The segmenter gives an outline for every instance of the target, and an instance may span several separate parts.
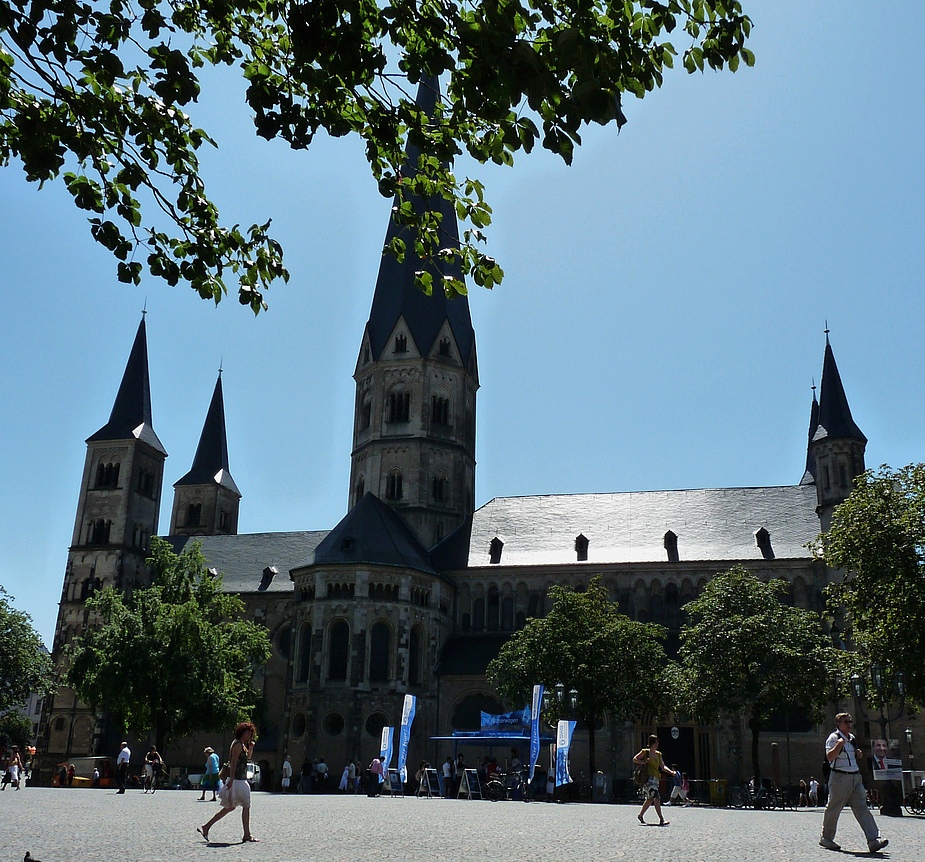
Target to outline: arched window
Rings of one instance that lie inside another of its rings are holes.
[[[400,389],[395,389],[388,394],[388,405],[387,422],[393,423],[409,421],[410,413],[410,392]]]
[[[371,397],[368,395],[364,396],[364,397],[360,407],[359,418],[359,430],[365,430],[369,428],[371,423]]]
[[[333,622],[329,629],[329,648],[328,679],[334,681],[342,681],[347,679],[349,652],[349,627],[346,621],[341,619]]]
[[[394,351],[396,353],[402,353],[407,352],[407,336],[404,334],[399,334],[395,336]]]
[[[365,478],[362,474],[357,481],[356,486],[355,503],[360,501],[365,494]]]
[[[304,623],[300,629],[298,651],[297,681],[303,683],[309,680],[311,660],[311,650],[312,628],[309,623]]]
[[[198,503],[195,504],[191,503],[187,506],[186,521],[185,526],[199,526],[201,522],[202,504]]]
[[[369,678],[370,682],[387,682],[389,678],[391,643],[391,629],[387,623],[381,621],[374,624],[370,632]]]
[[[484,598],[477,598],[473,603],[473,615],[472,626],[475,631],[482,631],[485,626],[485,602]]]
[[[432,398],[432,422],[436,425],[445,427],[450,425],[450,403],[448,398],[440,395],[434,395]]]
[[[411,630],[409,639],[408,680],[409,684],[418,685],[422,683],[423,676],[422,672],[423,654],[423,635],[421,627],[415,625]]]
[[[499,627],[500,609],[500,599],[498,587],[492,584],[488,591],[487,614],[487,627],[489,631],[497,631]]]
[[[401,500],[403,496],[403,479],[401,471],[395,467],[388,475],[386,485],[386,500]]]
[[[512,631],[514,628],[514,601],[512,597],[508,596],[503,599],[501,605],[501,629],[504,631]]]
[[[446,489],[447,481],[445,475],[439,472],[432,480],[432,493],[434,501],[440,503],[444,502],[446,498]]]
[[[674,632],[679,630],[681,625],[680,612],[679,590],[677,585],[673,583],[667,583],[665,590],[665,599],[666,623],[669,630]]]

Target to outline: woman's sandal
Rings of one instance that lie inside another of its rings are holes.
[[[208,844],[209,840],[208,835],[209,831],[206,827],[197,827],[197,831],[204,839]]]
[[[251,835],[245,835],[242,840],[242,843],[258,843],[259,839],[256,838]]]

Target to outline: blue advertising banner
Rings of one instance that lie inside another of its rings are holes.
[[[530,719],[526,709],[500,714],[492,714],[481,711],[481,726],[482,730],[504,731],[517,730],[524,728],[529,723]]]
[[[392,760],[393,749],[394,727],[389,726],[385,726],[382,730],[380,746],[380,754],[383,772],[379,776],[379,782],[382,783]]]
[[[531,704],[530,745],[529,776],[528,780],[532,782],[534,776],[536,764],[539,756],[541,744],[540,741],[540,724],[543,694],[544,688],[542,684],[534,685]]]
[[[568,756],[573,732],[577,721],[559,720],[557,728],[556,755],[556,767],[555,786],[558,787],[572,782],[568,767]]]
[[[397,767],[403,784],[407,781],[407,772],[406,765],[411,726],[415,717],[416,705],[416,699],[414,695],[406,694],[404,698],[400,729]]]

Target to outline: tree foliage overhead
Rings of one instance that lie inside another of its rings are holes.
[[[617,720],[633,719],[658,709],[663,697],[662,673],[666,660],[661,641],[665,632],[660,626],[636,622],[620,612],[617,603],[611,601],[601,578],[592,579],[585,593],[555,586],[548,591],[553,605],[546,617],[530,619],[525,627],[510,638],[487,668],[487,679],[508,702],[518,704],[530,701],[533,684],[542,683],[549,691],[559,682],[578,693],[578,714],[590,730],[590,774],[594,774],[594,731],[599,720],[606,714]],[[557,716],[549,714],[546,719],[553,724]]]
[[[782,604],[781,599],[788,587],[782,579],[764,583],[740,565],[711,579],[700,596],[684,606],[689,621],[682,627],[679,655],[679,705],[700,722],[716,721],[723,712],[746,715],[752,734],[752,759],[754,775],[759,775],[758,742],[762,725],[775,709],[798,705],[818,719],[832,693],[831,676],[836,653],[823,632],[819,615]]]
[[[491,214],[477,180],[456,180],[450,165],[463,151],[482,163],[512,164],[515,152],[529,152],[538,141],[570,163],[584,124],[623,124],[622,94],[640,97],[660,86],[677,53],[668,34],[680,33],[687,72],[753,64],[753,55],[745,45],[752,24],[734,0],[320,0],[0,0],[0,166],[19,160],[29,181],[63,180],[78,207],[89,212],[92,235],[118,258],[118,279],[138,283],[144,268],[173,285],[183,282],[217,303],[226,291],[229,274],[236,279],[240,301],[257,311],[264,306],[263,292],[275,278],[287,278],[279,245],[268,235],[269,223],[225,228],[200,176],[197,150],[213,140],[186,114],[201,92],[197,70],[208,65],[237,65],[247,82],[247,100],[259,136],[284,139],[293,149],[306,149],[320,130],[334,136],[357,134],[364,140],[371,172],[383,196],[397,196],[393,216],[407,226],[421,256],[457,257],[462,272],[488,288],[501,279],[500,267],[480,249]],[[411,207],[412,199],[432,200],[436,194],[452,201],[466,228],[459,251],[449,246],[437,212]],[[448,104],[431,116],[415,106],[415,85],[431,75],[448,79]],[[416,171],[401,175],[408,143],[421,151]],[[452,278],[443,285],[450,295],[465,288]]]
[[[849,498],[835,510],[831,527],[815,547],[830,568],[845,570],[844,580],[827,588],[829,607],[833,615],[844,615],[848,638],[857,651],[843,655],[847,668],[864,673],[871,664],[879,664],[890,680],[898,670],[904,674],[907,697],[919,704],[925,703],[925,537],[925,464],[915,464],[895,471],[886,466],[860,475]],[[881,706],[875,689],[868,694],[875,706]],[[891,685],[883,692],[888,699]]]
[[[105,709],[120,726],[140,734],[152,733],[161,748],[172,738],[206,730],[219,731],[251,715],[259,698],[251,683],[255,668],[267,661],[271,652],[266,629],[240,618],[245,607],[239,597],[222,592],[222,578],[209,574],[198,542],[178,555],[163,539],[153,538],[149,562],[156,574],[153,585],[124,596],[110,586],[87,601],[87,606],[99,621],[69,647],[66,681],[92,709]]]
[[[29,615],[14,608],[8,593],[0,585],[0,715],[11,709],[25,705],[31,694],[45,695],[51,688],[53,666],[50,657],[33,625]]]

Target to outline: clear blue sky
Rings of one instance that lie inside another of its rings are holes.
[[[459,164],[456,173],[482,177],[495,214],[489,248],[507,272],[503,285],[491,293],[473,287],[470,301],[480,357],[476,503],[506,495],[791,484],[803,474],[812,378],[820,376],[826,319],[855,420],[869,438],[868,465],[901,465],[925,458],[925,402],[923,398],[923,128],[925,3],[744,1],[754,21],[755,69],[689,76],[680,68],[643,101],[627,99],[624,131],[590,129],[571,169],[544,152],[525,157],[511,170]],[[106,422],[145,301],[155,429],[169,453],[160,529],[168,527],[173,484],[190,466],[219,365],[222,361],[231,468],[242,493],[240,532],[331,528],[346,510],[354,391],[351,377],[369,309],[390,202],[378,196],[357,141],[323,140],[305,154],[254,138],[237,85],[223,84],[205,97],[195,117],[221,144],[205,158],[206,180],[228,223],[273,219],[293,278],[269,292],[270,311],[255,318],[232,298],[216,307],[150,279],[137,288],[117,284],[113,261],[91,241],[84,219],[60,188],[27,186],[17,166],[0,172],[0,271],[6,302],[0,325],[3,480],[0,484],[0,581],[51,644],[85,454],[84,439]]]

